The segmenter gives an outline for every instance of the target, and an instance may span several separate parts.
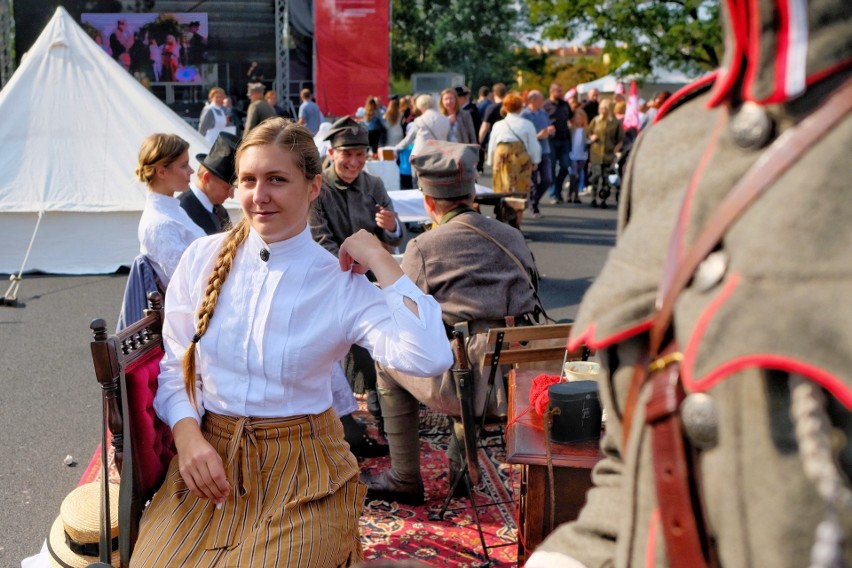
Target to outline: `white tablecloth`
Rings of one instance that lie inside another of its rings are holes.
[[[400,190],[399,168],[395,161],[367,160],[365,168],[367,172],[382,179],[387,191]]]
[[[428,222],[430,219],[424,207],[422,191],[417,190],[400,190],[390,191],[389,189],[388,193],[393,202],[394,208],[403,223],[418,222]],[[492,193],[492,189],[482,185],[476,184],[476,191],[477,195],[489,194]]]

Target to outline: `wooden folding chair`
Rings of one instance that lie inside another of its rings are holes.
[[[162,483],[172,458],[176,453],[170,428],[157,417],[153,409],[153,400],[156,392],[160,361],[164,353],[162,341],[163,312],[161,295],[155,292],[148,295],[148,307],[143,318],[113,335],[107,335],[106,321],[96,318],[90,325],[93,335],[91,350],[96,377],[101,386],[105,423],[110,431],[116,466],[121,476],[119,499],[119,549],[122,568],[128,566],[138,534],[139,521],[144,507]],[[108,478],[109,466],[104,458],[104,480]],[[106,436],[104,436],[102,456],[106,456]],[[109,491],[109,483],[104,483],[104,491]]]

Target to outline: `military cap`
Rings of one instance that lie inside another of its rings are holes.
[[[363,147],[369,147],[369,139],[367,130],[364,126],[348,116],[344,116],[333,123],[329,131],[324,140],[331,142],[331,147],[335,149]]]
[[[475,182],[477,175],[476,167],[478,162],[479,154],[478,146],[432,140],[426,142],[424,150],[417,155],[411,157],[411,164],[417,172],[418,185],[424,194],[434,198],[445,199],[451,199],[465,197],[471,195],[475,192]]]

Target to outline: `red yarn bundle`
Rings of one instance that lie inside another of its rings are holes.
[[[533,407],[538,414],[543,416],[547,409],[549,401],[549,396],[548,389],[550,385],[558,383],[562,380],[559,376],[549,375],[542,373],[534,378],[531,384],[529,396],[531,406]]]

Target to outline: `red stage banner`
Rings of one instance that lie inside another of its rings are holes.
[[[354,115],[358,107],[364,106],[367,96],[379,96],[386,104],[389,91],[389,0],[315,0],[316,75],[314,96],[324,115],[331,116]]]

